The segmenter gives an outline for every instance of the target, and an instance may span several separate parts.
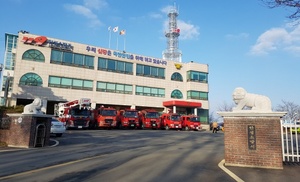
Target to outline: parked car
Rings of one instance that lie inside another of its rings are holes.
[[[64,124],[64,123],[61,122],[55,118],[52,118],[51,121],[51,129],[50,134],[53,134],[57,136],[57,137],[61,137],[66,130],[66,128]]]

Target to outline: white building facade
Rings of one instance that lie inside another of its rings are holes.
[[[39,97],[46,101],[47,110],[47,114],[53,114],[54,110],[54,104],[84,98],[91,98],[94,107],[105,106],[114,107],[118,109],[130,107],[134,107],[138,109],[153,108],[159,111],[164,112],[171,109],[175,112],[183,114],[190,114],[194,113],[200,116],[201,122],[208,122],[208,111],[209,107],[208,94],[208,65],[191,62],[177,62],[130,53],[84,44],[38,35],[31,34],[27,32],[21,31],[17,35],[9,34],[5,34],[5,48],[4,67],[2,75],[1,104],[9,106],[24,105],[31,103],[34,98]]]

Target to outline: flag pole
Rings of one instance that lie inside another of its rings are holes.
[[[125,34],[124,36],[124,52],[125,50],[125,40],[126,42]]]
[[[118,39],[119,35],[117,35],[117,49],[115,50],[118,50]]]
[[[109,48],[110,50],[110,46],[111,36],[111,27],[108,28],[109,32]]]

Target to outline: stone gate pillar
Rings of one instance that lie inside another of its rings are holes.
[[[232,97],[237,106],[232,109],[232,112],[218,112],[218,114],[222,116],[224,120],[224,125],[225,131],[224,135],[225,153],[225,165],[230,166],[252,167],[265,168],[283,169],[283,156],[282,151],[281,128],[280,120],[287,112],[272,112],[270,99],[266,96],[262,95],[249,93],[242,87],[237,87],[233,92]]]
[[[219,112],[218,114],[222,116],[224,120],[224,124],[225,130],[224,134],[225,154],[225,165],[230,166],[251,167],[266,168],[283,169],[282,152],[281,130],[280,121],[281,117],[285,115],[285,113],[281,112],[259,113],[255,112]]]

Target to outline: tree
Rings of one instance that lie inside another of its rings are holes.
[[[229,104],[225,102],[223,102],[223,104],[218,107],[218,110],[221,111],[228,111],[228,112],[232,111],[232,110],[235,105],[234,103]]]
[[[214,121],[218,120],[218,118],[215,113],[214,111],[210,111],[209,116],[209,123],[213,122]]]
[[[233,103],[229,104],[225,102],[223,102],[223,104],[218,107],[218,111],[220,111],[231,112],[233,107],[236,105]],[[209,121],[210,123],[214,121],[218,121],[222,120],[221,116],[216,114],[215,111],[210,111],[209,116]]]
[[[285,7],[287,7],[295,9],[293,13],[292,14],[288,16],[288,18],[293,19],[299,19],[300,17],[300,0],[260,0],[264,3],[270,8]]]
[[[286,112],[288,113],[282,118],[285,120],[290,121],[294,121],[299,119],[300,117],[299,118],[300,112],[300,106],[296,104],[295,104],[292,102],[282,100],[283,104],[281,106],[281,104],[277,106],[275,110],[277,111]]]

